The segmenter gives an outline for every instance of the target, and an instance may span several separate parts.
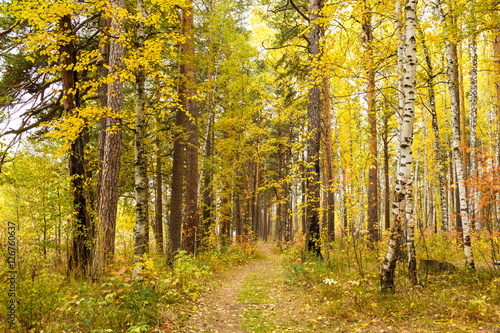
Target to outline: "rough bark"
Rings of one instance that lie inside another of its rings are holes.
[[[326,198],[327,209],[324,211],[327,215],[327,228],[328,232],[327,237],[328,242],[333,242],[335,239],[335,195],[334,191],[335,183],[333,174],[333,151],[332,132],[331,125],[332,127],[331,112],[332,110],[330,94],[330,87],[327,76],[323,80],[323,84],[322,88],[323,92],[323,119],[325,150],[325,157],[326,161],[325,170],[327,183]]]
[[[368,135],[369,157],[367,195],[368,203],[367,211],[368,233],[369,241],[372,247],[379,241],[378,214],[378,161],[377,132],[375,90],[375,68],[373,52],[373,35],[371,19],[371,10],[367,4],[366,0],[364,0],[363,26],[366,63],[366,73],[367,87],[366,94],[368,109]]]
[[[88,130],[85,126],[83,130],[71,144],[69,158],[69,172],[71,179],[70,186],[73,194],[74,220],[68,268],[71,271],[80,270],[84,275],[88,269],[91,253],[91,249],[89,245],[91,222],[85,191],[86,176],[85,167],[85,147],[88,142]],[[60,19],[59,27],[61,34],[67,37],[69,41],[61,45],[60,50],[62,65],[62,82],[64,94],[64,111],[68,115],[74,112],[74,110],[80,106],[79,93],[77,86],[77,74],[72,68],[76,63],[76,36],[72,31],[72,24],[70,15],[65,15]]]
[[[384,118],[384,124],[383,143],[384,165],[384,230],[390,230],[390,193],[389,172],[390,174],[389,165],[389,143],[388,122],[389,118],[387,114]]]
[[[184,109],[187,114],[187,118],[186,173],[185,201],[186,209],[185,222],[183,228],[182,248],[189,253],[195,253],[196,241],[198,236],[199,221],[198,198],[198,114],[198,110],[194,98],[196,93],[195,70],[195,54],[194,41],[193,18],[193,5],[192,1],[188,1],[185,8],[182,11],[182,23],[183,35],[186,39],[181,48],[181,56],[184,57],[185,65],[185,72],[179,73],[184,76],[182,83],[185,83],[185,95],[181,97]]]
[[[466,265],[474,270],[474,261],[471,244],[470,233],[470,224],[467,207],[466,196],[465,181],[463,171],[463,164],[462,155],[460,149],[461,144],[460,137],[459,107],[456,94],[457,87],[456,86],[457,82],[454,75],[454,62],[455,60],[452,55],[452,46],[448,38],[445,42],[446,48],[447,68],[448,84],[450,96],[450,103],[452,119],[452,136],[453,160],[457,177],[459,200],[460,198],[460,212],[463,230],[463,242],[466,261]],[[439,14],[442,22],[446,25],[445,17],[440,0],[437,0]]]
[[[401,229],[402,221],[405,217],[401,213],[404,209],[404,203],[411,200],[407,195],[408,189],[411,189],[412,183],[411,173],[412,157],[413,128],[415,109],[416,67],[417,62],[416,55],[416,38],[415,34],[416,26],[416,18],[417,0],[411,0],[407,2],[405,9],[407,21],[406,26],[406,71],[404,77],[404,88],[405,104],[400,133],[400,143],[399,150],[400,162],[398,166],[396,185],[394,192],[394,202],[393,206],[394,222],[391,230],[391,234],[388,251],[382,265],[381,278],[381,292],[394,291],[394,275],[399,244],[401,237]],[[414,258],[409,258],[409,264]],[[412,228],[409,223],[408,228]]]
[[[114,252],[119,180],[121,151],[121,119],[117,117],[107,117],[105,120],[105,126],[106,130],[104,134],[103,152],[102,175],[100,185],[98,212],[100,218],[96,246],[96,255],[94,259],[94,276],[99,276],[104,267],[108,264],[113,257]],[[123,66],[124,47],[118,38],[124,33],[125,29],[124,19],[118,17],[113,17],[110,27],[110,31],[115,35],[110,40],[109,63],[109,75],[112,79],[112,83],[108,86],[107,106],[113,115],[117,115],[122,110],[123,100],[123,83],[120,78],[120,72]],[[111,4],[114,10],[125,8],[125,0],[112,0]]]
[[[307,116],[308,120],[307,139],[307,201],[306,250],[315,252],[316,256],[321,257],[319,212],[320,188],[320,158],[319,154],[320,146],[321,122],[321,112],[320,89],[321,76],[319,63],[320,49],[319,51],[320,33],[320,27],[318,21],[318,15],[323,3],[323,0],[309,0],[309,19],[310,29],[308,37],[309,51],[309,58],[308,79],[310,87],[308,94],[308,107]]]
[[[106,118],[99,119],[98,142],[98,177],[96,191],[96,207],[99,207],[101,187],[102,177],[102,167],[104,152],[104,147],[106,132]],[[110,45],[109,41],[104,38],[102,39],[105,40],[100,42],[99,47],[101,58],[99,62],[99,79],[105,81],[109,73],[108,67],[109,63],[109,57]],[[108,84],[104,82],[98,86],[98,100],[101,108],[105,109],[107,105]],[[104,33],[109,33],[109,27],[110,29],[111,20],[102,18],[101,17],[100,26]]]
[[[159,139],[160,138],[156,138],[156,183],[155,206],[155,221],[154,226],[155,238],[156,246],[158,254],[163,254],[163,218],[163,192],[162,194],[163,189],[162,162],[162,158],[161,143]]]

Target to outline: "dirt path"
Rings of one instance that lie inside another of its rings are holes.
[[[250,305],[246,302],[239,302],[238,299],[239,294],[242,289],[249,274],[253,272],[258,272],[269,271],[272,275],[279,274],[279,256],[271,251],[276,245],[272,243],[259,243],[259,250],[265,254],[266,259],[254,261],[244,266],[237,267],[226,274],[223,278],[221,286],[211,291],[204,294],[200,299],[197,310],[193,311],[186,327],[185,332],[246,332],[241,327],[241,315],[240,311]]]
[[[273,251],[275,244],[271,243],[259,243],[258,250],[265,254],[265,259],[253,261],[245,266],[236,267],[222,277],[221,285],[217,288],[202,295],[196,310],[192,311],[183,332],[323,332],[329,325],[318,312],[318,309],[311,305],[318,302],[286,285],[280,260],[280,256]]]

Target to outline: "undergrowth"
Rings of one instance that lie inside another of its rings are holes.
[[[476,261],[478,267],[476,271],[470,271],[464,267],[463,251],[455,234],[437,235],[423,234],[416,241],[418,259],[432,259],[454,263],[457,269],[452,273],[430,273],[419,271],[419,276],[422,286],[413,287],[410,283],[404,261],[398,261],[395,279],[396,291],[392,294],[380,294],[380,279],[381,263],[386,252],[388,234],[377,249],[370,249],[367,243],[363,241],[357,243],[355,248],[351,239],[339,240],[330,244],[323,249],[323,261],[307,253],[303,253],[302,246],[297,244],[287,244],[283,251],[283,264],[286,283],[314,296],[322,305],[317,309],[333,320],[343,325],[346,330],[365,328],[370,331],[376,327],[385,329],[407,323],[406,329],[415,330],[431,329],[436,331],[493,329],[500,325],[500,273],[491,266],[491,257],[488,253],[490,238],[480,235],[475,235],[473,241]]]
[[[251,243],[243,246],[223,247],[219,250],[209,249],[199,252],[196,257],[188,255],[184,251],[180,251],[175,258],[172,267],[168,266],[164,257],[151,257],[146,262],[142,279],[131,279],[133,267],[131,258],[118,260],[109,269],[107,274],[97,283],[86,279],[69,278],[62,270],[55,269],[53,264],[39,262],[36,270],[28,265],[20,265],[16,281],[18,286],[17,297],[17,309],[18,325],[10,330],[3,310],[0,314],[0,331],[7,332],[147,332],[155,328],[167,329],[180,324],[188,318],[183,312],[174,311],[177,304],[185,304],[195,301],[206,288],[213,274],[230,266],[239,265],[259,256]],[[0,284],[0,298],[7,300],[7,282]],[[7,270],[5,266],[0,266],[0,280],[5,281]]]

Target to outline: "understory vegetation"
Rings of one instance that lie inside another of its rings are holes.
[[[351,241],[331,243],[324,251],[325,260],[320,260],[305,253],[306,261],[301,260],[304,256],[302,247],[298,244],[287,244],[283,252],[283,264],[286,283],[297,288],[302,292],[312,294],[314,299],[319,300],[318,308],[325,316],[345,329],[379,326],[383,329],[395,330],[399,327],[412,331],[429,329],[433,331],[477,331],[494,332],[500,323],[500,271],[491,265],[491,242],[498,242],[498,237],[485,236],[481,234],[474,234],[475,252],[478,263],[476,271],[465,268],[463,257],[459,251],[462,245],[457,235],[451,233],[440,235],[426,233],[416,236],[416,247],[421,259],[432,259],[449,262],[455,266],[455,271],[418,270],[421,286],[412,286],[409,279],[404,254],[398,262],[395,276],[397,286],[395,293],[380,293],[380,273],[384,250],[387,246],[388,235],[385,234],[379,248],[371,251],[368,242],[360,242],[353,247]]]
[[[213,274],[219,274],[230,267],[236,267],[259,257],[254,245],[246,243],[246,246],[224,246],[219,249],[208,249],[200,251],[196,257],[191,256],[182,251],[176,256],[173,264],[170,268],[161,257],[150,257],[146,262],[145,274],[139,279],[131,279],[132,271],[134,267],[132,256],[124,257],[117,257],[113,265],[108,267],[106,276],[99,281],[70,277],[56,265],[41,260],[20,266],[18,274],[18,318],[20,325],[13,332],[148,332],[155,327],[167,329],[171,327],[182,327],[182,323],[188,318],[184,308],[196,302],[199,296],[211,286]],[[3,310],[0,316],[0,332],[8,331],[8,324]],[[0,299],[7,299],[7,283],[0,283]],[[5,281],[7,274],[1,273],[0,280]],[[27,260],[35,260],[34,256],[26,254]],[[2,272],[8,271],[2,267]]]

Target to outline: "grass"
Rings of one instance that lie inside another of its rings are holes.
[[[147,260],[143,280],[132,280],[131,275],[133,267],[131,258],[116,261],[107,274],[98,282],[93,282],[87,279],[76,279],[67,276],[63,269],[55,269],[52,263],[37,266],[36,274],[31,274],[35,269],[27,264],[20,265],[17,277],[18,288],[17,299],[17,315],[20,323],[14,328],[8,328],[5,311],[0,311],[0,332],[144,332],[155,328],[170,329],[181,326],[188,318],[185,312],[179,309],[193,303],[198,297],[211,283],[212,277],[222,270],[239,265],[259,257],[254,245],[245,245],[245,248],[234,246],[217,250],[208,250],[200,252],[196,258],[181,252],[176,258],[173,267],[167,267],[165,257],[152,257]],[[7,283],[1,283],[0,288],[0,299],[7,299]],[[0,279],[5,275],[1,266]]]
[[[247,277],[245,283],[238,296],[238,302],[243,303],[248,303],[245,309],[241,310],[241,313],[243,318],[241,326],[244,330],[252,332],[271,332],[276,329],[269,317],[269,314],[264,306],[269,303],[268,293],[271,288],[271,284],[270,280],[264,277],[262,271],[257,273],[250,273]]]
[[[323,301],[317,309],[333,321],[343,330],[355,330],[393,329],[397,327],[411,331],[423,331],[430,330],[443,332],[458,331],[478,331],[495,332],[500,324],[500,278],[497,270],[480,268],[476,272],[463,268],[463,252],[452,237],[426,235],[425,244],[421,236],[417,245],[417,256],[453,262],[458,267],[454,273],[428,274],[420,273],[420,280],[424,286],[412,287],[407,277],[407,270],[402,263],[398,263],[396,274],[396,293],[380,295],[380,263],[387,248],[387,238],[378,250],[369,250],[365,243],[360,243],[356,249],[350,241],[333,243],[323,256],[327,259],[321,261],[309,256],[304,262],[298,259],[302,257],[300,245],[291,245],[284,251],[283,260],[287,283],[296,287],[301,288],[303,292]],[[480,251],[486,252],[487,244],[481,242],[481,237],[476,235],[474,244],[476,259],[480,263]]]

